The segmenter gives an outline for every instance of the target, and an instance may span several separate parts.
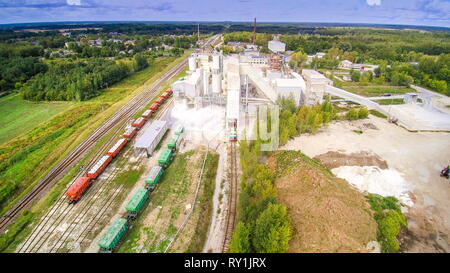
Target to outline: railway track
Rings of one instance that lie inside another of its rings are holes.
[[[222,253],[227,253],[229,250],[229,246],[235,225],[237,212],[238,182],[239,181],[238,176],[237,156],[236,149],[236,143],[232,142],[229,146],[229,153],[230,157],[229,161],[230,165],[229,172],[229,177],[230,189],[228,203],[228,208],[226,222],[226,226],[224,238],[222,248]]]
[[[107,177],[94,182],[92,186],[84,195],[79,205],[69,205],[63,192],[56,203],[47,213],[38,224],[24,243],[20,247],[18,251],[24,253],[47,252],[41,249],[46,245],[48,252],[69,252],[73,249],[66,247],[66,243],[70,243],[74,246],[79,245],[80,247],[97,224],[101,220],[113,203],[120,195],[124,189],[122,185],[113,185],[112,182],[122,169],[116,166],[121,162],[125,161],[133,150],[129,149],[124,153],[117,157],[116,165],[107,175]],[[94,165],[99,158],[103,155],[117,139],[114,137],[109,139],[96,154],[91,161],[89,165]],[[170,98],[160,109],[155,116],[155,119],[159,119],[166,114],[173,104],[173,98]],[[126,121],[116,130],[124,131],[127,123]],[[139,161],[145,154],[139,154],[137,161]],[[59,228],[62,224],[67,227],[62,230]],[[74,233],[78,234],[76,238],[70,237]],[[83,175],[82,171],[79,175]],[[71,210],[76,207],[73,212]]]
[[[0,232],[4,232],[7,227],[20,215],[20,212],[26,208],[52,186],[93,147],[101,137],[107,134],[118,124],[128,119],[148,104],[148,103],[169,80],[182,71],[187,63],[187,58],[175,66],[161,78],[155,81],[132,99],[98,128],[85,140],[81,143],[52,169],[44,178],[13,207],[0,219]]]

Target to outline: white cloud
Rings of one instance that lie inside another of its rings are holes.
[[[67,0],[67,4],[70,5],[74,5],[78,6],[81,5],[81,0]]]
[[[380,6],[381,4],[381,0],[366,0],[367,4],[370,6]]]

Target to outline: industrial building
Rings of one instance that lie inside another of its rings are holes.
[[[262,54],[253,47],[248,47],[239,54],[224,55],[220,52],[206,53],[194,53],[188,59],[189,69],[186,77],[181,78],[172,85],[175,99],[175,103],[183,103],[192,108],[201,108],[213,104],[225,107],[226,111],[226,130],[228,135],[237,134],[245,127],[241,121],[242,118],[248,119],[248,115],[252,115],[249,109],[257,109],[249,104],[275,104],[278,98],[285,97],[292,97],[297,105],[322,103],[325,87],[333,82],[315,70],[304,69],[301,75],[290,70],[286,64],[285,55],[281,55],[285,50],[285,44],[276,39],[269,42],[270,54]]]
[[[168,129],[167,121],[161,120],[154,120],[151,125],[144,129],[143,134],[137,139],[135,145],[134,143],[134,148],[137,153],[145,152],[148,157],[151,156],[154,150],[158,144],[165,134]]]

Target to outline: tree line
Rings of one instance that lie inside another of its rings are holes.
[[[63,101],[68,101],[72,100],[81,101],[87,100],[100,94],[102,89],[107,87],[121,80],[131,73],[141,70],[149,65],[147,59],[137,53],[131,65],[121,62],[117,62],[109,60],[97,59],[93,59],[78,61],[72,61],[68,60],[54,63],[49,68],[47,72],[38,74],[26,83],[20,91],[23,98],[28,100],[37,101],[47,100],[48,101],[56,100]]]

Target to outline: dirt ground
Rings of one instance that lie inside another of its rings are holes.
[[[213,199],[213,210],[211,223],[203,250],[204,253],[209,252],[217,253],[221,252],[225,231],[227,207],[228,202],[227,193],[229,187],[227,179],[227,157],[226,144],[222,144],[218,147],[217,151],[219,154],[219,160],[215,184],[215,189]]]
[[[385,161],[389,169],[398,170],[411,188],[410,196],[414,203],[407,212],[409,233],[405,235],[402,251],[407,252],[448,252],[450,243],[450,181],[440,177],[439,173],[442,168],[450,163],[450,133],[442,132],[409,132],[402,128],[387,122],[385,119],[370,116],[369,119],[354,121],[340,121],[331,123],[328,127],[322,129],[315,135],[303,135],[290,141],[280,149],[293,150],[300,150],[310,157],[323,158],[325,153],[332,152],[344,153],[349,155],[364,152],[375,155]],[[366,123],[372,123],[376,129],[367,128]],[[356,133],[355,130],[362,130],[362,134]]]
[[[277,154],[269,159],[269,166],[277,171],[278,178],[275,183],[280,201],[288,207],[288,212],[291,217],[294,233],[288,252],[310,252],[314,253],[343,252],[368,252],[368,244],[376,239],[377,226],[364,196],[355,189],[349,186],[346,181],[335,177],[323,167],[303,157],[298,153],[284,151],[282,157]]]
[[[331,169],[336,168],[342,166],[377,166],[383,169],[387,169],[387,163],[378,156],[377,155],[369,154],[368,152],[362,151],[358,153],[354,153],[348,154],[338,152],[330,151],[326,153],[319,155],[313,158],[322,162],[327,168]]]

